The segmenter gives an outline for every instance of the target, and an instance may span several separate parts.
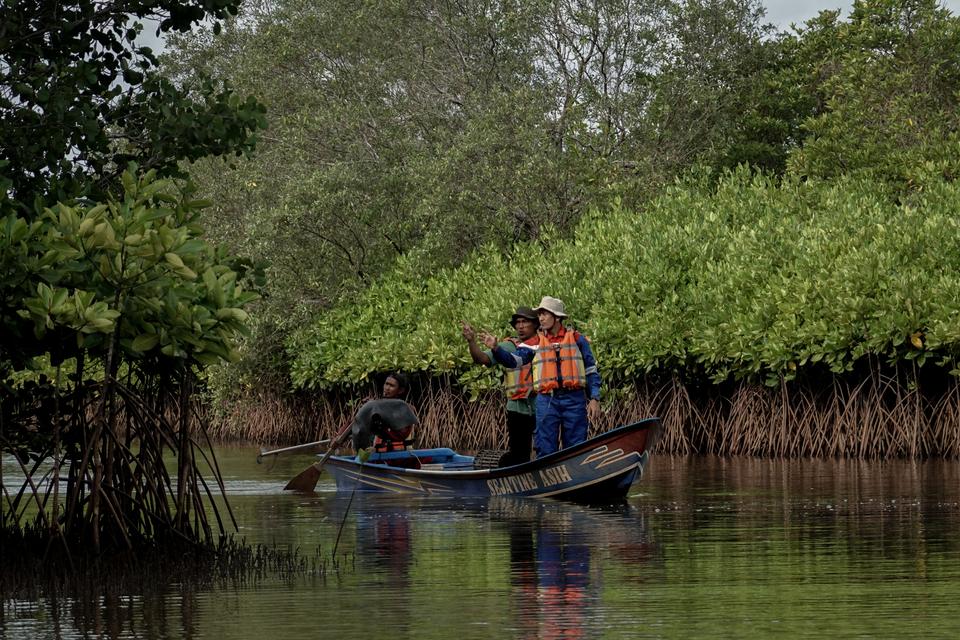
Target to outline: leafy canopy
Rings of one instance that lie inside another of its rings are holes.
[[[254,147],[256,130],[266,125],[263,106],[251,98],[241,99],[227,87],[200,78],[195,86],[176,85],[156,72],[157,59],[149,48],[135,44],[144,19],[156,20],[160,32],[185,31],[208,17],[216,23],[237,12],[236,0],[159,0],[101,3],[41,3],[19,0],[5,3],[0,10],[0,214],[4,227],[3,254],[0,258],[0,366],[17,369],[47,351],[58,361],[65,349],[92,348],[126,310],[117,306],[135,303],[124,295],[145,285],[136,279],[155,270],[148,264],[133,264],[163,249],[171,265],[191,273],[190,262],[210,250],[199,237],[196,213],[176,212],[176,187],[160,178],[183,175],[179,163],[211,155],[246,154]],[[156,343],[173,354],[184,355],[183,338],[169,325]],[[57,335],[65,326],[87,336],[72,346]],[[205,345],[227,358],[230,349],[222,340]],[[177,288],[161,277],[148,281],[170,286],[175,301]],[[184,206],[194,212],[196,198],[187,195]],[[153,245],[130,245],[138,237]]]
[[[455,374],[469,390],[495,385],[496,372],[472,365],[458,328],[461,319],[500,335],[508,335],[509,310],[548,294],[564,298],[576,327],[591,337],[606,383],[613,386],[647,372],[702,377],[721,382],[730,378],[747,378],[774,384],[812,371],[846,372],[865,357],[955,365],[960,339],[955,320],[960,311],[960,225],[954,213],[960,199],[960,185],[950,181],[929,182],[927,190],[909,205],[890,202],[884,185],[861,177],[828,182],[774,181],[742,169],[721,179],[718,189],[707,178],[692,178],[669,188],[640,214],[618,206],[596,211],[581,223],[575,238],[542,245],[516,246],[508,258],[489,248],[462,265],[423,279],[403,262],[361,296],[322,315],[289,343],[296,384],[320,388],[360,383],[370,371],[393,369]]]
[[[0,6],[0,211],[15,209],[37,216],[44,206],[83,195],[99,199],[132,160],[144,170],[156,169],[161,175],[176,173],[179,161],[229,153],[247,154],[255,143],[253,132],[265,125],[263,106],[252,99],[240,100],[229,88],[200,78],[193,87],[177,86],[155,72],[157,60],[150,48],[135,43],[145,17],[158,22],[160,32],[185,31],[209,17],[218,22],[237,12],[238,0],[163,0],[53,3],[30,0],[12,0]]]
[[[215,204],[208,217],[213,236],[271,263],[270,295],[264,301],[250,377],[262,380],[264,370],[288,371],[281,338],[332,305],[358,295],[398,261],[424,277],[468,259],[479,247],[494,246],[504,253],[517,243],[571,235],[583,213],[619,197],[628,206],[637,206],[699,158],[719,156],[755,95],[756,78],[772,51],[759,1],[651,0],[442,2],[359,0],[250,2],[241,17],[227,22],[219,35],[201,31],[174,38],[163,68],[180,83],[208,74],[261,96],[270,109],[270,126],[255,157],[238,161],[236,171],[223,171],[220,162],[198,162],[191,169]],[[752,158],[745,150],[729,163]]]
[[[95,554],[145,541],[214,539],[202,503],[210,488],[196,463],[199,448],[193,395],[204,366],[237,359],[236,340],[246,331],[244,306],[255,297],[243,287],[240,263],[206,243],[199,221],[204,202],[198,199],[180,164],[212,155],[249,154],[257,130],[265,126],[264,109],[255,99],[241,99],[225,84],[202,79],[177,85],[156,73],[154,53],[136,43],[142,18],[158,20],[160,31],[185,30],[208,18],[218,22],[237,11],[236,0],[177,0],[44,2],[13,0],[0,5],[0,451],[14,453],[24,483],[20,490],[2,487],[1,528],[59,541],[45,547]],[[41,363],[53,364],[54,379],[25,380]],[[40,507],[28,517],[21,504],[27,495]],[[176,477],[165,467],[171,450],[177,455]],[[223,522],[215,505],[210,505],[222,536]],[[68,480],[61,494],[60,477]]]
[[[837,12],[825,12],[810,22],[789,42],[794,62],[784,80],[791,78],[813,99],[812,109],[803,121],[804,141],[789,158],[788,169],[794,175],[823,178],[864,173],[889,185],[893,193],[909,192],[921,188],[922,174],[934,171],[952,180],[960,176],[960,160],[955,150],[960,138],[960,20],[933,0],[867,0],[855,2],[848,18],[842,21]]]

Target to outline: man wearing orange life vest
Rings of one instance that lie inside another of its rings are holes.
[[[535,403],[532,390],[532,366],[526,365],[518,369],[508,369],[505,373],[503,381],[504,391],[508,399],[506,407],[506,423],[508,435],[508,452],[501,457],[499,466],[508,466],[529,461],[531,457],[531,445],[536,423],[535,414]],[[509,353],[514,353],[520,344],[534,346],[538,344],[537,331],[539,325],[536,314],[529,306],[520,306],[513,315],[510,322],[516,332],[516,338],[507,338],[498,344]],[[495,364],[492,352],[482,350],[476,342],[476,332],[470,324],[462,322],[462,333],[467,342],[472,359],[476,363],[490,366]]]
[[[506,367],[517,368],[532,362],[534,392],[538,394],[536,401],[536,429],[533,443],[539,457],[558,451],[561,439],[564,448],[585,441],[588,431],[588,413],[591,420],[600,418],[599,402],[601,382],[595,359],[587,339],[576,331],[563,327],[563,320],[566,316],[564,303],[556,298],[544,296],[536,310],[540,324],[538,344],[534,346],[519,345],[513,354],[497,346],[495,338],[484,336],[484,342],[491,350],[495,360]]]

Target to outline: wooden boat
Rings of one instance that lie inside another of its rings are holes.
[[[660,424],[658,418],[648,418],[639,422],[617,428],[581,443],[535,460],[512,466],[489,469],[476,469],[474,456],[461,455],[449,448],[424,449],[373,454],[365,463],[352,456],[330,456],[325,467],[335,479],[338,491],[355,491],[464,497],[512,496],[533,497],[549,497],[588,503],[607,503],[623,500],[633,482],[640,477],[649,458],[649,450],[658,435]]]

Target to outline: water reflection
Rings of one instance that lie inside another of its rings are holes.
[[[525,631],[521,638],[580,638],[585,636],[586,607],[590,588],[599,589],[602,582],[598,579],[591,585],[590,562],[590,548],[585,542],[585,538],[575,532],[575,523],[586,521],[584,514],[570,511],[548,516],[543,504],[529,505],[536,512],[534,517],[505,520],[510,542],[511,584],[518,613],[518,628]]]
[[[4,598],[0,626],[0,638],[23,640],[34,638],[56,639],[93,638],[121,639],[132,638],[194,638],[203,636],[195,612],[201,599],[200,594],[211,587],[188,582],[176,583],[172,575],[128,576],[121,585],[113,582],[117,577],[108,574],[74,582],[47,585],[44,595],[33,598]]]
[[[383,618],[382,622],[393,631],[413,629],[415,620],[411,595],[411,579],[410,570],[414,560],[413,535],[409,510],[388,502],[377,510],[375,502],[362,501],[356,517],[356,554],[358,571],[369,580],[364,586],[363,590],[375,590],[378,594],[376,609]]]
[[[488,512],[496,529],[506,530],[509,543],[510,585],[515,637],[528,638],[584,638],[603,625],[594,613],[604,587],[604,564],[611,559],[631,565],[632,570],[640,570],[640,566],[654,558],[656,546],[648,537],[642,514],[625,503],[617,507],[599,508],[513,498],[500,498],[489,501]]]
[[[954,604],[960,597],[960,473],[958,463],[727,460],[716,458],[656,458],[626,503],[605,509],[511,497],[471,501],[367,494],[343,495],[322,482],[316,495],[293,495],[278,490],[304,463],[294,460],[288,469],[255,467],[248,452],[236,465],[222,457],[228,488],[239,487],[231,502],[243,535],[250,543],[275,544],[321,559],[329,570],[313,575],[265,575],[243,582],[185,581],[173,575],[145,575],[139,584],[92,580],[80,590],[57,590],[15,600],[3,595],[0,638],[230,638],[245,639],[390,635],[397,638],[604,638],[724,636],[733,637],[882,637],[890,635],[960,635]]]
[[[459,501],[413,497],[360,494],[347,498],[322,499],[312,507],[340,531],[337,556],[348,560],[354,575],[339,575],[339,591],[374,609],[393,634],[423,637],[450,637],[423,631],[425,620],[447,620],[452,624],[495,628],[509,638],[581,638],[604,626],[596,614],[605,586],[604,575],[614,560],[615,584],[625,572],[643,572],[643,564],[657,558],[656,547],[647,534],[643,513],[628,504],[602,510],[565,503],[505,497]],[[474,600],[475,607],[464,608],[466,599]]]

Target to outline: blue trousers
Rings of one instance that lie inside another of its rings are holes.
[[[577,391],[561,392],[550,395],[540,394],[536,396],[536,430],[534,436],[534,446],[539,457],[558,451],[561,439],[564,448],[586,441],[588,430],[588,423],[586,409],[586,394],[581,390]]]

